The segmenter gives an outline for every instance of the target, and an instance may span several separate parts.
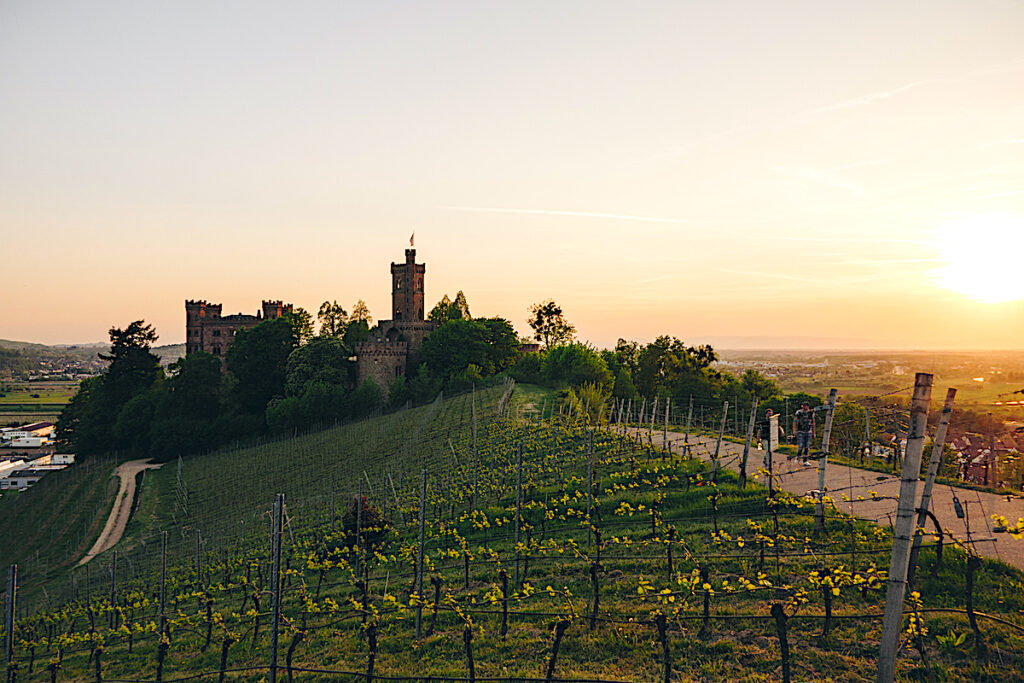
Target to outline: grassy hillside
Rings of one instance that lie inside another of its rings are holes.
[[[24,578],[22,585],[26,595],[31,595],[43,585],[57,586],[77,560],[82,557],[97,537],[110,510],[118,487],[116,478],[112,477],[116,464],[114,460],[100,458],[77,464],[67,469],[49,473],[33,486],[23,492],[5,492],[0,498],[0,568],[17,563]]]
[[[771,500],[759,485],[739,489],[732,472],[720,471],[714,484],[707,464],[560,421],[538,424],[515,420],[521,406],[507,406],[499,389],[478,393],[476,440],[468,396],[291,440],[182,460],[148,477],[134,529],[120,548],[115,605],[106,602],[110,576],[64,607],[19,622],[18,680],[150,680],[202,675],[254,681],[265,677],[269,653],[271,510],[274,492],[284,492],[282,620],[278,664],[301,680],[336,680],[344,675],[523,679],[544,678],[549,671],[561,679],[664,680],[666,664],[673,680],[764,681],[781,679],[781,636],[773,610],[785,624],[793,680],[867,680],[873,677],[891,536],[887,530],[830,511],[824,535],[814,534],[811,503],[781,494]],[[973,608],[1000,620],[979,616],[979,641],[964,616],[967,562],[963,550],[924,550],[917,585],[922,601],[906,605],[921,616],[928,632],[910,633],[898,667],[900,680],[1024,680],[1023,585],[1020,572],[985,561],[973,573]],[[161,619],[159,565],[152,530],[167,529],[172,550]],[[423,591],[415,592],[420,510],[424,518]],[[366,507],[349,508],[349,493],[364,492]]]

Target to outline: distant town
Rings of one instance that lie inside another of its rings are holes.
[[[28,488],[50,472],[64,469],[74,463],[75,455],[56,453],[54,439],[55,425],[51,422],[37,422],[14,427],[0,428],[0,494],[5,491],[19,491]]]

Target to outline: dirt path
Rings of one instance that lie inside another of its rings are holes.
[[[944,530],[950,530],[960,541],[973,541],[979,554],[1024,569],[1024,539],[1018,541],[1005,533],[993,534],[991,514],[1002,515],[1014,523],[1024,515],[1024,500],[940,484],[935,484],[933,491],[931,509]],[[828,463],[826,470],[826,490],[839,511],[888,526],[895,520],[900,481],[899,476]],[[774,462],[780,488],[798,496],[818,489],[818,462],[806,467],[782,454]],[[721,466],[738,472],[743,445],[723,441],[720,454]],[[691,436],[690,441],[692,455],[709,462],[714,454],[716,439]],[[752,446],[748,457],[747,472],[752,479],[762,465],[765,452]],[[668,432],[668,440],[674,453],[682,452],[684,434]],[[658,447],[662,444],[663,432],[655,429],[652,442]],[[965,513],[965,519],[957,518],[954,497],[959,501]],[[920,481],[916,492],[919,502],[923,486]],[[641,429],[645,442],[649,430]],[[924,457],[929,457],[931,449],[926,449]],[[764,484],[762,476],[756,480]]]
[[[135,486],[136,475],[142,470],[160,468],[160,464],[152,463],[147,459],[126,462],[120,465],[114,473],[120,477],[120,484],[113,507],[101,533],[92,547],[78,563],[79,567],[88,562],[99,554],[109,549],[119,542],[125,530],[130,517],[135,496]]]

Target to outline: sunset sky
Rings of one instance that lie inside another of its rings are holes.
[[[646,341],[661,333],[726,347],[1024,348],[1024,2],[994,0],[907,2],[409,2],[48,2],[9,0],[0,9],[0,338],[51,343],[103,341],[108,327],[143,317],[168,344],[184,341],[184,298],[206,298],[233,312],[255,313],[262,299],[283,299],[314,312],[324,299],[366,300],[375,318],[390,316],[390,262],[400,260],[414,230],[419,260],[427,263],[427,304],[464,289],[474,314],[507,316],[524,335],[529,304],[555,298],[584,339],[606,347],[622,336]]]

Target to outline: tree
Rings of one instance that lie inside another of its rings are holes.
[[[349,323],[358,321],[362,321],[366,323],[368,329],[372,326],[373,320],[369,310],[365,302],[360,298],[353,307],[352,313],[349,317]]]
[[[317,316],[320,327],[319,332],[320,336],[343,338],[349,322],[348,315],[344,308],[335,300],[334,302],[324,301],[319,308]]]
[[[440,326],[425,339],[418,356],[439,378],[445,381],[456,375],[466,372],[470,365],[475,365],[483,376],[492,375],[512,367],[518,356],[518,338],[509,321],[495,317],[495,319],[454,319]]]
[[[366,341],[369,337],[369,323],[365,320],[359,320],[351,319],[343,337],[343,341],[346,347],[351,350],[355,349],[357,344]]]
[[[428,314],[428,319],[441,325],[453,320],[465,319],[467,320],[472,318],[464,292],[460,290],[457,294],[454,301],[450,300],[446,293]]]
[[[613,353],[619,361],[629,372],[631,377],[635,375],[638,371],[641,346],[637,341],[628,341],[620,337],[617,342]]]
[[[286,367],[285,393],[289,396],[299,396],[305,393],[307,387],[314,383],[319,383],[349,387],[353,379],[354,364],[349,360],[351,353],[342,340],[332,336],[321,336],[312,339],[309,343],[294,350],[288,357]]]
[[[572,343],[553,348],[543,356],[541,367],[544,378],[549,382],[556,385],[567,385],[571,387],[580,387],[588,383],[596,385],[598,391],[603,393],[611,390],[614,378],[606,363],[599,353],[590,346],[580,343]]]
[[[464,319],[471,319],[472,317],[469,309],[468,302],[462,290],[459,290],[453,302],[453,306],[460,312],[460,317]]]
[[[300,344],[294,325],[287,315],[280,318],[266,320],[247,330],[239,330],[226,356],[227,367],[237,380],[235,393],[242,411],[254,415],[263,415],[267,404],[274,396],[284,393],[288,357]]]
[[[757,397],[760,403],[764,403],[768,400],[782,396],[782,392],[777,383],[754,369],[747,369],[740,379],[740,384],[750,397]]]
[[[142,320],[131,322],[124,330],[113,327],[109,330],[111,345],[110,354],[99,354],[100,358],[111,362],[104,377],[102,399],[111,415],[116,415],[122,406],[135,395],[149,388],[162,374],[159,357],[151,352],[151,345],[158,337],[154,329]]]
[[[165,383],[166,395],[160,406],[160,413],[165,416],[176,416],[212,420],[218,416],[221,410],[221,387],[222,375],[220,359],[210,354],[202,352],[190,354],[173,363],[169,368],[171,375],[169,380]]]
[[[686,346],[681,340],[664,334],[640,350],[637,365],[637,370],[633,375],[633,382],[638,392],[644,396],[668,393],[678,395],[691,393],[698,396],[709,397],[714,393],[713,385],[717,375],[709,370],[710,366],[718,357],[710,346]]]
[[[109,330],[111,346],[109,354],[101,354],[101,358],[110,362],[105,373],[82,384],[58,421],[57,427],[58,437],[81,455],[86,456],[115,449],[114,428],[122,408],[137,396],[146,392],[164,377],[159,358],[151,352],[151,344],[158,338],[154,329],[139,319],[123,329],[114,327]]]
[[[549,349],[555,346],[569,343],[574,339],[576,330],[564,317],[562,309],[554,300],[548,300],[544,302],[535,304],[530,307],[531,316],[527,321],[534,332],[534,338],[543,343],[545,349]]]
[[[286,312],[282,317],[288,320],[293,327],[294,333],[299,345],[305,344],[314,336],[314,332],[312,315],[302,307],[297,307],[292,311]]]

